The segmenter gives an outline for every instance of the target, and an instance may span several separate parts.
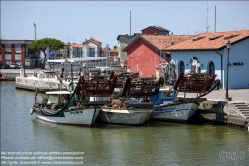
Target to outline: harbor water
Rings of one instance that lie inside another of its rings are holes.
[[[34,91],[28,91],[15,89],[15,82],[7,81],[1,81],[1,91],[1,165],[10,165],[11,161],[15,165],[44,165],[43,161],[47,165],[111,165],[115,166],[120,165],[172,165],[176,166],[195,165],[249,165],[249,132],[242,128],[230,126],[222,125],[187,123],[147,122],[141,126],[112,125],[98,122],[91,128],[87,128],[78,126],[62,125],[45,122],[37,119],[34,115],[30,115],[30,111],[31,107],[34,102]],[[69,162],[66,164],[62,162]]]

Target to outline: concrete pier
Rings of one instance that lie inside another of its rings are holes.
[[[54,75],[49,75],[44,73],[45,70],[30,69],[26,69],[25,72],[25,74],[23,69],[2,69],[0,72],[4,77],[6,81],[15,81],[16,85],[16,88],[30,90],[34,90],[38,89],[38,91],[43,91],[41,92],[48,91],[52,91],[57,90],[61,87],[59,87],[60,82],[56,76]],[[70,82],[65,80],[62,81],[62,83],[66,86],[62,86],[62,90],[65,90],[70,88],[69,86]]]
[[[226,101],[225,98],[225,90],[215,90],[213,91],[209,94],[203,97],[208,99],[207,100],[207,101],[202,102],[199,106],[197,113],[191,118],[191,121],[205,122],[218,123],[224,124],[233,125],[244,127],[248,130],[249,122],[249,89],[232,89],[228,91],[229,93],[229,97],[231,97],[233,101]],[[185,97],[195,97],[194,94],[189,94]],[[178,97],[185,95],[181,93],[180,93]]]
[[[23,89],[31,90],[35,90],[38,89],[38,91],[44,91],[42,92],[49,91],[54,91],[59,89],[60,81],[55,77],[48,78],[41,74],[40,74],[36,77],[32,76],[26,77],[16,77],[16,88]],[[66,87],[62,87],[62,90],[65,90],[70,88],[69,86],[70,82],[62,81],[63,83]]]
[[[20,77],[20,69],[0,69],[0,73],[4,78],[4,80],[9,81],[15,81],[16,76],[17,77]],[[34,75],[34,73],[38,71],[39,72],[43,72],[43,70],[29,69],[25,69],[25,75]]]

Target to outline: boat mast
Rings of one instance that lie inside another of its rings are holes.
[[[73,91],[74,90],[73,83],[73,75],[72,62],[71,65],[71,90]]]

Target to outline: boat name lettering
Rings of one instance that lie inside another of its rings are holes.
[[[83,111],[71,111],[70,114],[76,114],[83,113]]]

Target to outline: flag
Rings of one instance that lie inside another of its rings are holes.
[[[36,26],[36,24],[34,23],[35,28]]]

